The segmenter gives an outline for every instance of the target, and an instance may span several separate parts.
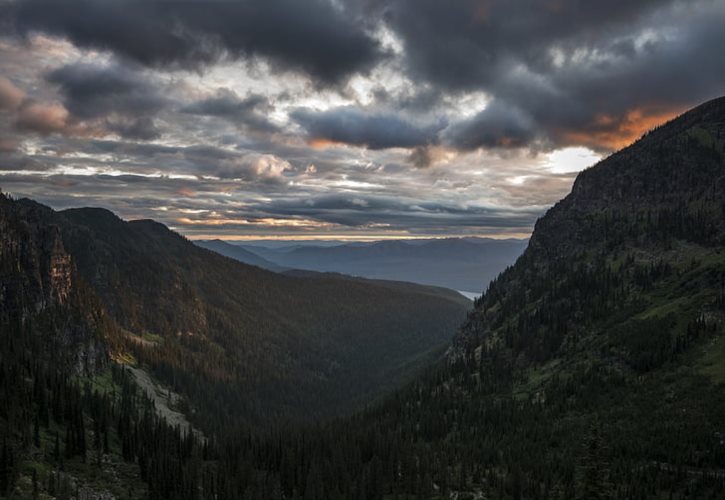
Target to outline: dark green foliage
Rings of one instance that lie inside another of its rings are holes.
[[[223,450],[213,439],[207,444],[192,434],[185,436],[160,420],[125,371],[113,368],[113,394],[98,391],[87,382],[108,369],[109,356],[124,356],[129,349],[158,376],[183,393],[197,410],[195,421],[221,434],[246,422],[257,428],[300,413],[301,418],[347,410],[393,386],[424,363],[464,314],[468,302],[453,292],[401,283],[373,282],[329,275],[285,277],[240,264],[194,246],[160,226],[149,223],[127,224],[103,211],[81,211],[68,217],[26,200],[17,202],[0,195],[0,397],[0,435],[4,440],[0,496],[15,489],[26,491],[24,482],[63,498],[95,476],[108,478],[106,456],[137,465],[139,477],[148,485],[128,494],[147,492],[151,498],[194,498],[207,490],[225,492],[228,498],[237,498],[240,489],[257,498],[255,491],[281,492],[281,481],[253,477],[227,484],[220,475],[221,465],[206,465]],[[158,326],[158,335],[136,336],[125,330],[143,323]],[[168,299],[177,308],[172,315],[156,314]],[[197,331],[175,331],[185,321]],[[36,469],[35,462],[50,466]],[[81,221],[69,220],[80,213]]]
[[[272,421],[303,420],[347,413],[399,385],[440,352],[471,304],[453,291],[410,284],[364,280],[336,275],[308,273],[302,276],[285,276],[246,265],[196,246],[154,221],[125,222],[102,209],[74,209],[57,213],[29,200],[5,200],[5,206],[21,221],[31,221],[39,228],[52,228],[56,243],[64,248],[78,272],[76,277],[96,298],[117,328],[110,347],[116,354],[129,353],[167,385],[184,396],[190,407],[206,409],[191,416],[206,431],[242,421],[253,426],[266,426]]]

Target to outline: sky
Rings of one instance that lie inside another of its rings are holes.
[[[546,209],[569,192],[576,173],[637,139],[647,130],[700,103],[725,94],[725,0],[227,0],[223,1],[91,0],[0,0],[0,189],[17,197],[27,196],[54,207],[102,206],[126,219],[153,218],[192,238],[374,239],[463,236],[526,237]]]

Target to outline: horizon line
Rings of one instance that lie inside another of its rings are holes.
[[[336,241],[365,242],[399,240],[434,240],[457,239],[472,238],[502,240],[526,240],[530,238],[531,233],[510,233],[508,234],[468,235],[455,235],[435,236],[427,235],[423,236],[385,235],[361,236],[337,235],[306,235],[302,236],[284,235],[233,235],[229,236],[225,235],[184,235],[191,241],[217,240],[226,241]],[[178,231],[176,228],[169,228],[173,230]]]

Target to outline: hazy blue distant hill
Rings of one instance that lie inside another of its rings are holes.
[[[338,246],[346,244],[357,245],[367,245],[375,242],[350,242],[343,240],[321,240],[317,239],[313,240],[265,239],[267,240],[248,240],[228,243],[252,249],[266,248],[275,249],[285,249],[289,250],[297,247],[304,246],[326,247],[333,246]]]
[[[216,238],[215,240],[198,240],[193,242],[198,246],[208,249],[225,256],[247,264],[256,266],[265,269],[277,272],[284,271],[286,268],[269,261],[258,255],[240,246],[231,244]]]
[[[246,250],[257,254],[267,260],[284,267],[327,272],[335,272],[376,279],[387,279],[439,286],[470,292],[479,292],[499,273],[514,262],[526,247],[526,240],[509,239],[499,240],[480,238],[450,238],[446,239],[381,241],[372,243],[353,243],[334,246],[303,246],[291,241],[289,246],[266,248],[262,246],[244,246]]]

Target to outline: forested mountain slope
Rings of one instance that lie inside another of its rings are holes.
[[[653,497],[670,492],[677,498],[720,496],[725,475],[724,420],[725,314],[725,98],[708,103],[655,130],[630,147],[614,155],[578,176],[571,194],[551,209],[537,224],[529,246],[518,262],[491,284],[454,341],[443,386],[433,383],[421,390],[435,392],[434,405],[451,405],[442,417],[439,412],[425,425],[435,427],[445,422],[459,431],[439,434],[434,442],[448,435],[458,463],[473,472],[464,484],[473,489],[503,488],[509,496],[553,494],[583,498]],[[457,424],[495,418],[490,409],[500,405],[512,420],[493,424],[499,431],[481,436],[479,426]],[[507,457],[495,457],[490,451],[506,447]],[[452,409],[465,400],[463,409]]]
[[[712,260],[717,261],[725,245],[725,172],[723,161],[725,146],[725,98],[708,103],[653,131],[636,143],[580,174],[574,184],[571,194],[558,203],[537,223],[528,248],[516,264],[500,276],[479,302],[458,342],[475,343],[517,314],[517,320],[527,321],[532,312],[567,320],[555,327],[553,318],[543,322],[545,329],[517,328],[514,337],[530,335],[534,338],[521,339],[529,358],[545,360],[555,351],[568,332],[588,329],[572,312],[590,319],[581,308],[590,308],[603,317],[610,308],[625,309],[630,306],[643,310],[657,300],[649,298],[647,282],[656,282],[663,278],[678,276],[707,264],[706,276],[715,280],[704,282],[704,291],[712,287],[716,290],[718,265],[710,266]],[[572,285],[577,293],[558,291],[562,285]],[[692,299],[684,290],[675,289],[669,298],[676,298],[678,293]],[[587,285],[597,292],[594,296],[586,292]],[[540,348],[544,350],[535,356],[532,351]],[[541,347],[547,341],[551,348]]]
[[[418,385],[401,401],[379,414],[384,429],[422,429],[405,443],[433,464],[442,460],[449,468],[434,467],[419,473],[439,483],[453,481],[456,489],[517,498],[660,498],[716,497],[724,494],[725,454],[722,437],[725,433],[725,281],[725,99],[718,99],[696,108],[579,175],[570,194],[538,221],[526,253],[494,282],[479,301],[449,350],[449,365]]]
[[[93,293],[82,281],[63,242],[60,228],[29,213],[20,205],[0,194],[0,498],[50,498],[44,494],[60,498],[82,494],[92,499],[98,491],[129,494],[127,498],[143,498],[147,493],[137,466],[132,462],[128,443],[140,441],[140,421],[145,410],[145,438],[174,435],[174,431],[159,422],[122,372],[117,371],[112,384],[109,353],[117,348],[120,332]],[[156,452],[147,447],[145,451],[135,448],[133,457],[147,457]],[[109,397],[104,389],[119,388],[119,401]]]
[[[203,443],[161,422],[127,371],[117,368],[117,363],[137,365],[183,396],[180,409],[213,439],[223,439],[230,431],[258,432],[275,424],[345,413],[398,386],[441,354],[445,344],[470,307],[470,301],[453,292],[408,284],[380,283],[332,275],[285,276],[246,265],[198,247],[162,225],[148,220],[125,222],[103,209],[76,209],[57,212],[30,200],[13,200],[0,194],[0,387],[3,403],[0,413],[0,497],[35,492],[67,496],[80,489],[91,495],[98,491],[124,492],[127,498],[166,496],[175,499],[196,489],[200,470],[185,471],[191,451]]]
[[[103,209],[74,209],[57,212],[28,200],[3,202],[15,209],[21,219],[36,221],[38,227],[53,227],[78,271],[78,275],[121,331],[122,349],[137,358],[161,380],[182,393],[197,411],[196,420],[203,425],[246,422],[258,424],[280,418],[302,419],[344,412],[394,386],[420,366],[427,355],[445,342],[469,306],[466,300],[454,294],[431,294],[426,286],[400,289],[328,275],[297,277],[280,275],[240,263],[198,247],[162,225],[148,220],[125,222]]]

